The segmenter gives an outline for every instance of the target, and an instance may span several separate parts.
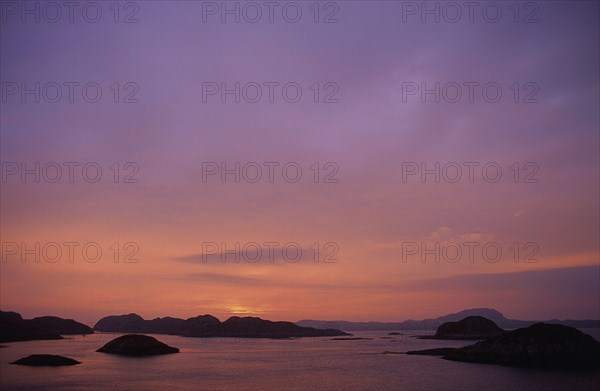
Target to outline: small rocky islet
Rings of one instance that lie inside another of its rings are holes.
[[[70,366],[80,364],[80,362],[71,358],[58,355],[42,354],[34,354],[29,356],[25,357],[11,363],[15,365],[32,366]]]
[[[147,356],[169,354],[180,352],[178,348],[172,347],[159,341],[155,338],[150,336],[134,334],[129,334],[118,337],[112,340],[96,351],[104,353],[127,356]]]
[[[96,351],[99,352],[124,356],[129,356],[138,357],[178,353],[179,349],[170,346],[159,341],[155,338],[151,336],[130,334],[121,336],[112,340]],[[12,362],[11,364],[36,367],[43,366],[70,366],[80,364],[80,362],[71,358],[58,355],[42,354],[34,354]]]

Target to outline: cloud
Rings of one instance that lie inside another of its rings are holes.
[[[214,283],[221,284],[241,286],[264,286],[267,282],[266,280],[254,277],[240,276],[227,274],[211,273],[191,273],[178,277],[179,278],[196,282]]]
[[[294,242],[286,243],[287,247],[277,247],[271,242],[260,243],[254,242],[250,242],[246,244],[226,244],[212,243],[210,248],[204,253],[198,253],[172,258],[176,261],[197,264],[241,263],[254,264],[254,263],[267,264],[273,263],[282,264],[293,264],[303,262],[314,262],[316,254],[314,250]],[[231,250],[217,251],[223,247],[231,247]]]
[[[518,219],[525,215],[525,211],[522,209],[520,209],[513,214],[513,219]]]
[[[587,297],[598,298],[600,268],[596,266],[574,267],[491,274],[465,274],[439,278],[416,280],[406,283],[404,287],[410,290],[418,290],[448,292],[452,291],[491,292],[498,293],[512,291],[526,292],[530,293],[537,292],[542,292],[549,295],[577,295],[583,298]]]

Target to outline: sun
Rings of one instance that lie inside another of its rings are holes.
[[[232,305],[227,308],[226,312],[237,315],[255,315],[262,312],[262,310],[255,308],[245,306],[237,305]]]

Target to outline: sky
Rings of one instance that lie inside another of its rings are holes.
[[[394,321],[434,317],[468,308],[491,307],[514,319],[600,319],[599,4],[593,1],[483,2],[469,10],[463,3],[382,1],[210,2],[194,1],[82,2],[73,10],[59,3],[1,1],[0,6],[1,155],[0,228],[2,247],[0,307],[30,317],[50,314],[93,323],[105,315],[135,312],[146,318],[211,314],[223,319],[236,314],[276,320],[325,319]]]

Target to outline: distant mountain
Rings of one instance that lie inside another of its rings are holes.
[[[333,336],[350,335],[342,331],[330,328],[326,329],[300,326],[291,322],[275,322],[254,317],[232,317],[223,322],[211,315],[203,315],[190,318],[186,320],[177,318],[157,318],[150,320],[145,320],[135,313],[126,315],[110,316],[101,319],[94,325],[94,330],[102,332],[145,333],[180,335],[190,337],[226,337],[249,338],[280,338]]]
[[[508,319],[497,310],[489,308],[476,308],[474,309],[469,309],[435,318],[420,320],[408,320],[401,322],[353,322],[340,320],[336,321],[310,320],[303,320],[296,322],[299,326],[308,327],[320,328],[325,325],[347,331],[388,330],[435,330],[442,324],[448,322],[456,322],[464,318],[471,316],[481,316],[493,321],[501,328],[506,329],[513,329],[525,327],[541,322],[537,320],[520,320]],[[600,320],[558,320],[554,319],[545,321],[546,323],[559,324],[579,328],[600,328]]]
[[[88,326],[70,319],[63,319],[58,317],[50,316],[39,317],[29,320],[23,319],[20,313],[0,311],[0,342],[8,342],[34,340],[61,339],[61,335],[75,335],[92,334],[93,330]]]
[[[101,319],[94,325],[94,331],[113,332],[119,332],[130,333],[145,332],[145,320],[137,314],[131,313],[130,314],[117,316],[108,316]]]
[[[420,339],[429,339],[472,340],[481,340],[497,336],[503,333],[505,331],[498,327],[493,321],[481,316],[469,316],[457,322],[452,321],[444,323],[438,327],[438,328],[434,336],[421,336]]]
[[[501,327],[503,327],[498,324],[509,322],[511,321],[498,311],[494,309],[488,308],[477,308],[473,309],[469,309],[465,310],[459,312],[446,315],[433,319],[428,319],[424,321],[454,322],[455,322],[471,316],[478,316],[483,317],[492,321]]]

